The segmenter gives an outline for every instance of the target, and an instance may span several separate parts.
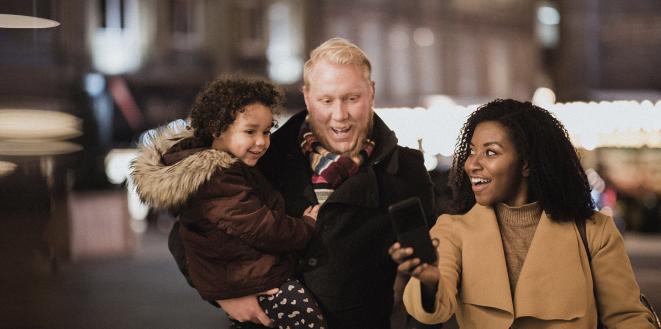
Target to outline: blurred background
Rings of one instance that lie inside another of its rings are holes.
[[[288,99],[280,121],[305,107],[300,91],[303,64],[311,50],[330,37],[341,36],[359,45],[372,60],[377,112],[399,135],[401,144],[423,150],[430,175],[436,183],[438,214],[445,210],[447,173],[458,129],[475,106],[498,97],[530,100],[554,112],[569,130],[573,141],[580,151],[600,210],[613,216],[622,232],[641,287],[657,307],[661,307],[661,10],[661,2],[654,0],[407,0],[1,0],[0,5],[0,258],[0,328],[225,328],[228,322],[222,312],[203,302],[181,276],[167,250],[167,233],[174,220],[169,214],[151,211],[137,200],[126,177],[141,134],[150,129],[186,117],[197,92],[219,74],[234,73],[264,76],[283,86]],[[60,23],[56,27],[36,28],[37,23],[15,20],[16,15],[38,17]]]

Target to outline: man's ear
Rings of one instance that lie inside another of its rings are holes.
[[[527,178],[528,176],[529,178],[530,172],[529,165],[527,160],[525,161],[524,161],[522,169],[522,176]]]
[[[370,81],[372,93],[371,96],[370,104],[371,102],[371,107],[374,107],[375,93],[375,83],[374,81]]]
[[[309,109],[308,92],[309,92],[308,88],[309,89],[306,85],[304,85],[301,87],[301,91],[303,94],[304,100],[306,107],[306,109]]]

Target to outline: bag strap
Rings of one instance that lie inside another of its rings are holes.
[[[645,295],[641,293],[640,299],[644,306],[651,312],[653,321],[655,326],[657,329],[661,329],[661,320],[655,310],[652,304],[650,303]]]
[[[586,252],[589,263],[590,270],[592,274],[592,270],[591,263],[592,259],[587,238],[586,227],[586,219],[576,219],[575,222],[581,238],[583,246]],[[604,329],[605,327],[599,318],[599,310],[598,305],[595,305],[597,310],[597,329]],[[596,291],[594,288],[594,278],[593,281],[593,295],[595,300],[595,304],[597,304],[597,298]]]
[[[586,219],[576,219],[575,221],[584,247],[588,258],[591,272],[592,272],[591,264],[591,260],[592,260],[587,239],[586,226]],[[656,329],[661,329],[661,321],[654,308],[649,302],[645,295],[641,293],[640,296],[641,303],[646,307],[651,314]],[[598,322],[597,329],[605,328],[598,318]],[[594,293],[595,303],[597,300],[596,293],[593,288],[593,295]],[[597,316],[599,316],[599,312],[597,307]]]
[[[589,263],[591,269],[591,254],[589,249],[589,245],[587,240],[586,225],[586,220],[584,219],[576,219],[575,221],[585,250],[588,258]]]

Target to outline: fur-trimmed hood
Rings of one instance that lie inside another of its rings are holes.
[[[229,167],[237,160],[228,153],[206,147],[192,148],[183,148],[174,152],[167,153],[174,146],[183,141],[193,139],[193,131],[189,129],[179,131],[173,127],[163,127],[154,131],[149,141],[142,142],[139,146],[139,155],[132,161],[130,176],[140,198],[143,202],[155,208],[162,209],[172,209],[177,208],[183,204],[206,182],[218,171]],[[170,163],[164,162],[163,156],[168,153],[168,158],[176,158],[180,155],[181,159]]]

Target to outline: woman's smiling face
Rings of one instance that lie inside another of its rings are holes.
[[[472,189],[477,203],[486,206],[492,206],[498,203],[502,202],[512,206],[520,206],[527,202],[528,195],[526,179],[528,171],[520,159],[514,143],[511,139],[508,129],[500,123],[493,121],[486,121],[478,124],[475,128],[470,144],[470,153],[464,165],[464,169],[470,180]]]

